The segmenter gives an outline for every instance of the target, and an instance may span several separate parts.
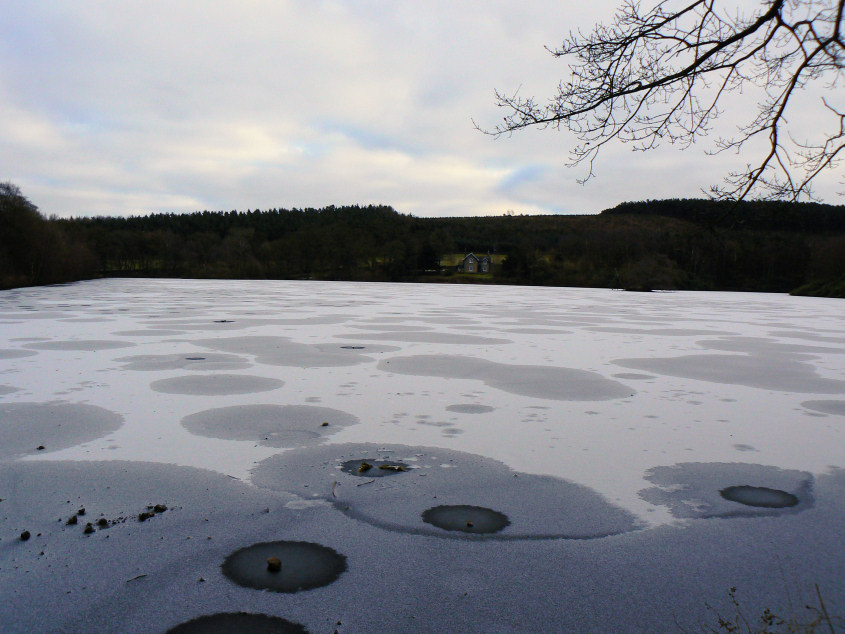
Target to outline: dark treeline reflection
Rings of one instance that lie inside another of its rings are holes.
[[[2,195],[0,281],[4,287],[55,282],[100,275],[275,279],[317,279],[383,281],[479,282],[648,289],[787,291],[845,295],[845,206],[751,202],[738,205],[704,200],[670,200],[627,203],[594,216],[506,216],[429,219],[400,214],[388,206],[331,206],[320,209],[282,209],[137,216],[126,218],[105,217],[46,220],[11,184]],[[469,252],[493,257],[491,274],[458,273],[456,264]]]

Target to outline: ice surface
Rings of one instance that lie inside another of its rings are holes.
[[[514,472],[499,462],[475,455],[436,448],[397,446],[389,447],[367,444],[332,445],[274,456],[260,463],[253,473],[253,481],[260,486],[295,493],[308,489],[309,495],[321,497],[352,517],[389,530],[451,538],[462,538],[466,535],[425,524],[424,514],[431,506],[450,505],[467,505],[488,507],[508,517],[511,523],[495,535],[483,536],[490,539],[585,539],[605,537],[637,529],[640,525],[632,514],[615,506],[584,486],[551,477]],[[351,460],[369,462],[373,467],[361,473],[342,468]],[[408,465],[405,471],[389,471],[391,477],[375,477],[384,464]]]
[[[736,585],[749,614],[813,602],[817,582],[829,607],[845,612],[840,530],[845,521],[843,406],[845,395],[845,315],[841,300],[738,293],[628,293],[587,289],[296,282],[115,279],[0,292],[0,587],[0,625],[4,631],[163,631],[204,615],[243,611],[276,615],[316,631],[609,631],[694,629],[711,617],[707,604],[729,612],[726,590]],[[347,556],[348,570],[333,583],[289,596],[238,587],[222,575],[226,556],[254,544],[284,540],[318,543]],[[423,521],[422,513],[437,506],[483,507],[506,515],[510,524],[491,535],[444,530]],[[401,457],[409,470],[374,479],[342,472],[342,461]],[[793,507],[754,506],[778,492],[796,497]],[[169,509],[141,523],[136,515],[159,501]],[[85,536],[84,525],[102,517],[109,525]],[[65,523],[81,505],[89,510],[74,528]],[[748,504],[724,497],[723,491],[739,491]]]

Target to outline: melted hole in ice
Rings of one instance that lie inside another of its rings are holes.
[[[227,557],[222,565],[222,573],[236,584],[246,587],[277,592],[292,593],[328,585],[337,579],[347,568],[346,557],[331,548],[311,542],[297,541],[274,541],[255,544],[236,551]],[[272,558],[277,558],[281,563],[280,569],[274,571],[269,569],[268,562]]]
[[[446,407],[446,410],[452,412],[474,414],[489,413],[495,411],[495,408],[486,405],[476,404],[454,404]]]
[[[442,505],[427,509],[422,514],[423,521],[446,530],[470,533],[486,534],[499,532],[510,524],[508,517],[504,514],[488,508],[468,505]]]
[[[365,349],[365,346],[347,345],[343,345],[345,346],[340,346],[341,349],[354,350],[358,350]]]
[[[340,470],[351,475],[370,478],[375,477],[382,477],[394,475],[408,471],[408,465],[402,462],[385,460],[367,459],[356,459],[343,462]]]
[[[799,499],[794,495],[782,490],[763,487],[744,485],[738,486],[730,486],[719,491],[720,495],[727,500],[754,507],[771,508],[786,508],[798,505]]]
[[[200,376],[185,376],[155,381],[150,384],[150,388],[157,392],[186,395],[222,395],[254,393],[274,390],[283,386],[285,382],[275,379],[249,375],[216,374]]]
[[[219,613],[200,617],[179,625],[167,631],[167,634],[229,634],[239,632],[259,634],[307,634],[307,630],[302,626],[282,618],[268,615],[241,612],[237,613]]]

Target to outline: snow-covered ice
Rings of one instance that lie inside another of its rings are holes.
[[[675,631],[713,621],[707,603],[729,612],[726,590],[735,585],[749,612],[768,607],[783,613],[812,601],[818,583],[829,607],[845,612],[844,556],[838,536],[845,516],[845,314],[841,300],[740,293],[632,293],[595,289],[320,282],[110,279],[0,292],[0,583],[5,598],[0,621],[3,631],[164,631],[202,615],[243,610],[283,617],[312,631]],[[326,585],[289,593],[242,587],[222,573],[223,561],[242,548],[280,541],[316,543],[338,552],[347,566]],[[441,507],[478,519],[448,530],[424,520]],[[484,511],[507,518],[488,533],[480,529]]]

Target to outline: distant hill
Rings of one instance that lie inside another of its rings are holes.
[[[795,231],[809,233],[845,233],[845,205],[834,205],[815,203],[796,203],[777,201],[748,201],[736,202],[698,199],[667,199],[624,203],[602,212],[606,216],[624,214],[667,216],[705,225],[727,228],[756,229],[779,231]]]
[[[596,215],[524,215],[454,218],[416,218],[384,205],[346,205],[321,208],[252,210],[46,220],[15,188],[2,209],[3,240],[0,244],[0,286],[8,287],[101,276],[152,276],[197,278],[324,279],[372,281],[470,282],[624,288],[634,290],[671,289],[768,291],[834,295],[845,293],[845,206],[752,202],[736,205],[705,200],[667,200],[626,203]],[[492,256],[493,271],[482,276],[458,272],[456,263],[469,253]]]

